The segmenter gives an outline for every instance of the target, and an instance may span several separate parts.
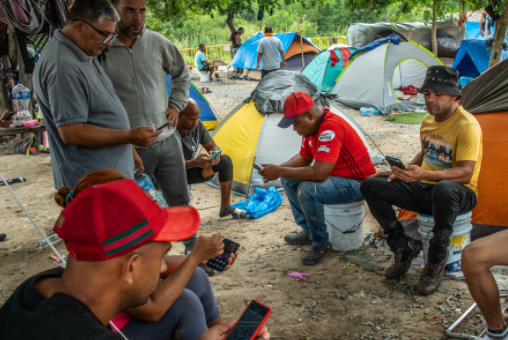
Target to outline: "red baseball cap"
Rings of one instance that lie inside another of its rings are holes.
[[[53,229],[56,234],[64,240],[67,249],[76,260],[81,261],[94,262],[108,260],[128,253],[152,241],[167,242],[184,240],[195,234],[199,228],[200,218],[197,210],[189,206],[162,208],[146,191],[139,187],[135,181],[130,179],[123,179],[89,187],[79,193],[62,212]]]
[[[295,92],[289,95],[284,102],[285,112],[284,116],[279,123],[277,127],[283,128],[287,128],[293,124],[299,114],[303,113],[307,111],[315,105],[313,100],[307,93],[300,91],[299,92]]]

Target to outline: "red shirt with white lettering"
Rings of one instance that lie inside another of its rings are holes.
[[[362,180],[376,173],[375,168],[371,160],[367,149],[362,140],[354,128],[341,117],[331,112],[327,109],[324,109],[325,115],[322,121],[317,134],[313,136],[302,138],[302,143],[300,155],[306,158],[312,158],[317,161],[336,163],[330,175],[333,176],[353,179]]]

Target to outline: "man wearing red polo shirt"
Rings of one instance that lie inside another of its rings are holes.
[[[376,172],[364,143],[353,128],[339,116],[326,109],[322,109],[316,106],[311,98],[305,92],[294,92],[285,101],[285,114],[278,126],[282,128],[287,128],[292,125],[294,130],[303,137],[300,153],[288,161],[279,166],[273,165],[263,165],[263,169],[259,173],[266,182],[280,178],[290,203],[296,223],[302,227],[302,231],[296,234],[285,235],[285,242],[294,245],[310,245],[310,249],[302,258],[302,263],[309,265],[320,263],[330,252],[330,244],[324,217],[324,204],[339,204],[362,201],[363,197],[360,191],[360,185],[363,180]]]

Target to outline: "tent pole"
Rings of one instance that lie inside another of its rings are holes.
[[[300,36],[301,49],[302,59],[302,70],[305,66],[304,60],[303,45],[303,34],[302,36],[303,31],[300,28],[299,22],[297,18],[295,18],[295,19],[297,23],[298,29]]]

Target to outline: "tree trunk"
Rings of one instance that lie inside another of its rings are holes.
[[[466,22],[464,19],[466,11],[466,4],[465,0],[461,0],[461,7],[462,13],[459,13],[460,17],[459,16],[459,21],[461,25],[461,41],[466,39]]]
[[[432,7],[432,11],[433,19],[432,23],[431,42],[432,50],[433,54],[437,57],[438,56],[437,37],[437,15],[436,13],[437,1],[434,1]]]
[[[227,17],[226,22],[231,32],[232,33],[236,32],[236,29],[234,23],[234,12],[230,12]]]
[[[497,20],[495,22],[494,40],[490,59],[489,66],[490,67],[494,66],[500,61],[502,49],[506,33],[508,26],[508,10],[505,10],[503,16]]]

